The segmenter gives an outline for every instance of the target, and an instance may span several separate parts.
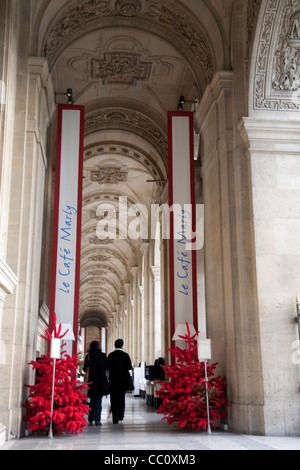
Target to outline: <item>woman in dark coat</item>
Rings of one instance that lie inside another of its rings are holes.
[[[89,408],[90,407],[88,422],[91,424],[95,421],[95,425],[101,425],[102,399],[104,395],[109,395],[109,386],[106,374],[106,354],[101,352],[99,341],[93,341],[90,345],[89,353],[86,355],[83,370],[88,376],[86,381],[89,385],[88,394],[88,398],[90,398]]]

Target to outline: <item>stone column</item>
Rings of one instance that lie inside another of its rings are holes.
[[[119,316],[120,320],[120,329],[119,334],[121,339],[122,338],[125,342],[125,324],[124,305],[124,295],[121,295],[119,296],[120,304]]]
[[[114,350],[114,343],[117,338],[116,337],[116,313],[115,310],[112,314],[110,328],[110,336],[109,338],[110,352]]]
[[[114,347],[113,349],[113,316],[111,316],[109,321],[108,323],[107,336],[108,334],[107,341],[107,350],[108,354],[113,351]]]
[[[171,346],[170,335],[170,314],[169,309],[168,286],[168,275],[169,271],[168,254],[168,240],[162,240],[161,247],[161,311],[161,321],[162,343],[162,354],[165,360],[165,364],[168,365],[169,363],[169,354],[167,348]]]
[[[139,286],[138,293],[139,302],[138,300],[139,307],[138,310],[138,334],[137,339],[138,337],[137,343],[139,362],[145,360],[145,335],[144,314],[144,288],[143,286]]]
[[[154,287],[154,308],[153,335],[154,343],[153,347],[154,351],[154,358],[156,359],[162,356],[162,339],[161,320],[162,322],[161,315],[161,274],[159,266],[152,266],[151,271],[152,271]]]
[[[133,277],[132,282],[133,297],[132,314],[132,322],[131,320],[132,327],[131,331],[132,343],[132,356],[133,354],[132,360],[136,367],[139,363],[138,350],[138,345],[137,343],[139,339],[138,336],[138,323],[139,301],[138,278],[138,267],[132,267],[131,272]]]
[[[0,447],[3,445],[9,434],[9,422],[8,399],[10,384],[11,365],[10,362],[10,345],[7,345],[7,332],[3,320],[3,311],[5,300],[8,296],[14,293],[17,283],[17,277],[6,260],[10,196],[11,182],[11,171],[13,151],[14,127],[14,118],[16,91],[17,57],[18,37],[18,17],[17,6],[12,2],[4,0],[0,4],[0,373],[1,377],[0,394]]]
[[[7,364],[6,352],[5,337],[3,333],[5,333],[2,328],[2,322],[3,306],[5,298],[9,294],[13,294],[15,288],[17,283],[17,278],[7,264],[0,258],[0,363],[2,366],[2,374],[4,371],[3,367],[8,371],[7,365],[5,368],[5,364]],[[6,439],[6,426],[0,422],[0,447],[3,445]],[[0,410],[5,410],[6,405],[6,401],[2,401],[4,397],[2,393],[0,393]],[[8,377],[3,373],[2,378],[3,384]]]
[[[144,347],[142,360],[147,361],[145,362],[152,365],[152,359],[150,353],[150,344],[152,340],[150,333],[151,329],[150,306],[149,286],[150,280],[150,265],[149,261],[150,255],[150,246],[149,242],[147,242],[142,244],[141,249],[143,256],[143,264],[142,262],[143,270],[142,274],[143,278],[143,319],[142,332],[144,339]]]
[[[249,145],[252,173],[253,211],[255,226],[255,252],[257,271],[258,302],[260,314],[260,330],[264,377],[264,407],[266,434],[291,435],[298,434],[300,425],[299,408],[299,362],[297,354],[300,339],[296,321],[296,293],[300,293],[300,142],[300,125],[299,112],[288,115],[284,112],[263,112],[255,111],[251,117],[243,119],[247,135],[243,133],[244,129],[241,122],[241,133]]]
[[[127,350],[130,355],[132,349],[131,345],[130,326],[131,312],[130,283],[126,283],[124,286],[124,293],[125,291],[124,298],[124,306],[125,324],[125,328],[124,335],[127,346]]]
[[[116,321],[116,335],[115,340],[121,337],[121,320],[122,322],[121,315],[120,304],[116,304],[118,305],[115,305],[116,313],[116,317],[115,315]]]

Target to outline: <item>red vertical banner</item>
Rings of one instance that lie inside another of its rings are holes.
[[[68,354],[77,354],[78,322],[80,275],[81,231],[83,161],[84,133],[84,106],[58,105],[58,112],[56,167],[55,174],[55,190],[53,232],[51,284],[50,293],[50,307],[49,330],[53,331],[53,317],[55,312],[57,317],[57,323],[72,325],[75,341],[66,341]]]
[[[196,255],[196,217],[194,167],[194,145],[193,112],[168,112],[168,127],[169,149],[168,155],[169,177],[170,232],[169,251],[169,271],[170,293],[170,331],[172,340],[177,327],[181,326],[184,332],[186,323],[194,326],[196,332],[198,327],[197,302],[197,278]]]

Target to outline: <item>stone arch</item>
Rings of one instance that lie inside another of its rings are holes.
[[[293,113],[299,111],[300,107],[300,60],[299,56],[300,36],[299,22],[300,14],[300,1],[291,2],[287,0],[280,1],[263,0],[258,22],[253,52],[250,80],[249,110],[251,114],[261,112],[287,111]]]
[[[91,2],[87,0],[83,2],[71,2],[59,9],[58,15],[53,18],[49,28],[49,16],[46,22],[41,21],[39,40],[39,55],[47,56],[51,70],[62,51],[71,44],[73,40],[88,32],[97,29],[114,27],[117,16],[119,26],[129,26],[134,19],[134,26],[158,35],[177,47],[189,62],[192,67],[196,69],[200,82],[202,92],[211,80],[215,70],[222,67],[223,57],[220,53],[223,49],[221,35],[217,33],[218,27],[206,8],[207,23],[212,29],[207,29],[204,24],[199,24],[188,8],[174,1],[166,0],[163,3],[157,0],[150,2],[146,0],[131,0],[127,3],[127,10],[121,0]],[[212,42],[209,38],[212,31],[214,31],[214,37]]]
[[[107,323],[106,318],[104,313],[100,311],[94,311],[92,310],[87,312],[82,316],[81,321],[81,327],[95,326],[99,328],[106,326]]]

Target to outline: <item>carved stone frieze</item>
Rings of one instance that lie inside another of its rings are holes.
[[[101,245],[113,243],[113,241],[112,239],[108,237],[108,238],[104,240],[100,239],[96,236],[94,237],[92,237],[88,239],[89,244],[94,245]]]
[[[101,255],[94,255],[89,257],[89,261],[94,262],[104,262],[109,261],[110,257],[111,256]]]
[[[254,82],[253,105],[254,109],[260,109],[273,111],[277,110],[296,111],[300,110],[300,0],[266,0],[261,19],[261,29],[257,51],[255,75]]]

